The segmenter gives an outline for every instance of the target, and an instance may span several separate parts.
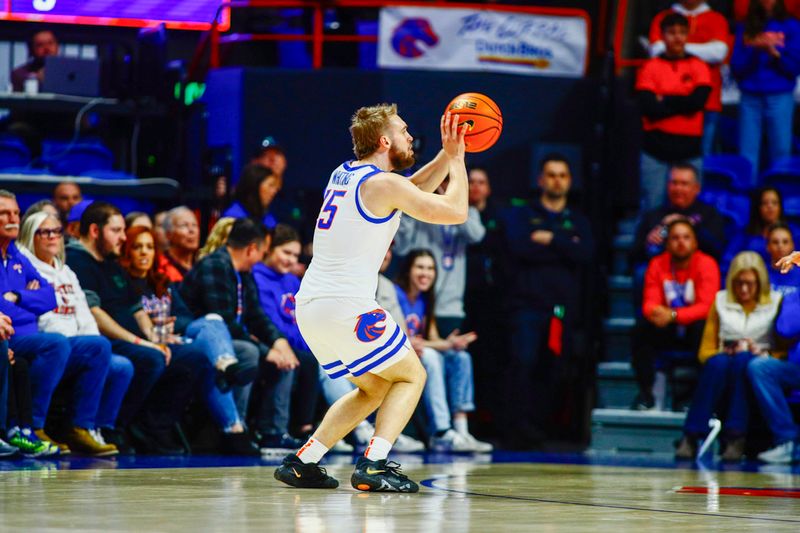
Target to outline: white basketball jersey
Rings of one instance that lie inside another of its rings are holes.
[[[383,218],[376,217],[367,209],[360,197],[360,187],[366,180],[383,171],[374,165],[351,166],[352,161],[341,164],[332,174],[324,194],[323,204],[316,226],[313,242],[313,257],[296,296],[297,301],[323,297],[375,298],[380,266],[399,226],[401,213],[396,211]]]

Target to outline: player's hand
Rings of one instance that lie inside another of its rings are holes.
[[[40,284],[38,280],[34,279],[27,284],[26,287],[27,290],[37,290],[40,288]]]
[[[782,274],[786,274],[795,266],[800,262],[800,251],[793,251],[792,253],[780,259],[775,263],[775,267],[779,269]]]
[[[14,352],[10,348],[6,351],[8,352],[8,359],[11,365],[12,363],[12,366],[15,362],[14,357]]]
[[[464,158],[465,149],[464,137],[468,127],[464,125],[459,132],[458,126],[459,114],[453,115],[448,112],[440,118],[440,128],[441,132],[443,149],[446,155],[451,158]]]

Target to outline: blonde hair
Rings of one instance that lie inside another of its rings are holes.
[[[44,211],[40,211],[29,215],[23,220],[17,242],[18,245],[25,248],[36,256],[34,241],[34,237],[36,232],[47,218],[52,219],[61,225],[60,220],[55,216]],[[59,252],[56,255],[57,259],[63,264],[65,259],[64,244],[63,235]]]
[[[755,272],[758,281],[759,287],[757,298],[757,304],[767,304],[771,302],[771,286],[767,270],[764,262],[762,258],[758,253],[751,251],[744,251],[736,255],[731,262],[727,276],[725,286],[727,293],[727,298],[729,302],[736,302],[733,286],[734,280],[744,271],[751,270]]]
[[[232,217],[223,217],[218,220],[212,229],[207,239],[205,244],[198,252],[197,257],[197,261],[214,252],[226,243],[231,230],[236,219]]]
[[[351,125],[349,129],[352,138],[354,155],[359,159],[369,156],[379,148],[379,140],[388,127],[391,116],[397,115],[397,104],[383,104],[359,108],[351,118]]]

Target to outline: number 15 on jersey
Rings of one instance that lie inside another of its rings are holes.
[[[324,199],[324,204],[320,214],[320,218],[318,219],[317,228],[324,230],[330,229],[338,209],[336,202],[338,199],[345,196],[347,192],[346,190],[333,190],[329,189],[326,193]]]

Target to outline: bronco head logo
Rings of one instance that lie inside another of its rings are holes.
[[[432,47],[438,44],[439,38],[433,31],[428,20],[421,18],[404,19],[395,29],[392,38],[392,47],[399,55],[409,58],[416,58],[424,54],[424,50],[420,47],[420,43],[424,43],[428,47]]]
[[[282,311],[285,315],[291,317],[294,321],[295,317],[296,302],[294,294],[290,293],[282,294],[282,298],[281,307]]]
[[[359,315],[354,331],[358,339],[362,342],[370,342],[379,338],[384,332],[387,327],[383,323],[386,319],[386,312],[379,308],[369,312]]]

